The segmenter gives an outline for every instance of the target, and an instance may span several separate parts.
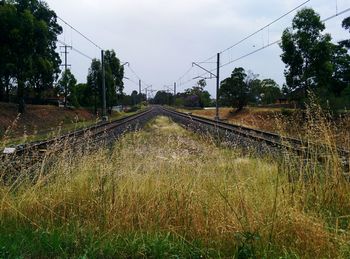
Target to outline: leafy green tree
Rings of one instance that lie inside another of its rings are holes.
[[[120,61],[116,56],[116,54],[114,50],[107,50],[105,53],[105,58],[104,56],[105,63],[106,85],[106,90],[107,106],[109,107],[109,111],[111,111],[112,106],[116,104],[117,102],[117,93],[121,94],[123,92],[124,86],[123,82],[124,72],[124,67],[120,65]]]
[[[16,83],[17,87],[17,98],[19,105],[19,112],[23,113],[25,110],[24,98],[28,95],[30,88],[38,92],[39,98],[43,89],[51,87],[54,81],[58,77],[60,60],[59,55],[55,52],[56,46],[57,36],[62,32],[62,28],[58,25],[56,14],[49,8],[45,2],[37,0],[9,0],[0,2],[0,47],[0,68],[0,75],[2,88],[9,87],[10,82]]]
[[[207,84],[205,80],[203,79],[202,79],[198,81],[196,85],[189,89],[185,89],[185,100],[184,102],[185,106],[194,107],[199,107],[203,108],[211,105],[210,93],[208,91],[204,90]]]
[[[105,65],[105,72],[106,94],[106,98],[108,110],[111,112],[112,106],[116,104],[119,96],[123,94],[124,85],[123,83],[124,71],[124,67],[120,64],[120,60],[116,56],[114,50],[107,50],[104,57]],[[94,102],[95,112],[97,112],[97,107],[102,104],[102,65],[100,60],[94,59],[92,62],[88,72],[87,81],[87,85],[91,92],[94,97]]]
[[[94,97],[92,89],[86,84],[84,83],[79,83],[81,84],[77,84],[75,88],[77,99],[78,102],[80,106],[85,107],[92,107],[94,104]]]
[[[329,86],[332,76],[331,54],[332,48],[331,39],[330,35],[321,33],[326,29],[318,14],[313,9],[305,8],[299,11],[293,20],[292,27],[287,29],[283,33],[281,47],[283,51],[282,60],[286,65],[285,73],[287,85],[299,100],[302,96],[306,99],[308,91],[321,92]]]
[[[76,87],[77,81],[74,76],[68,68],[67,70],[62,73],[62,76],[57,85],[58,94],[65,96],[67,96],[67,99],[65,99],[65,105],[66,107],[68,102],[74,106],[75,107],[79,107],[78,96],[77,97],[78,92]]]
[[[282,96],[282,94],[281,90],[276,82],[272,79],[265,79],[261,81],[261,94],[260,92],[261,99],[261,103],[266,105],[274,103],[276,100]]]
[[[173,102],[173,98],[174,98],[173,94],[170,93],[166,91],[158,91],[155,96],[153,100],[152,101],[153,104],[166,105],[171,105]]]
[[[350,17],[348,17],[344,19],[342,23],[342,27],[350,32]],[[340,44],[341,45],[349,49],[350,49],[350,39],[346,39],[348,40],[341,41]]]
[[[257,78],[255,80],[251,81],[250,86],[250,93],[249,102],[253,104],[261,104],[261,95],[262,93],[261,80]]]
[[[97,113],[97,108],[100,103],[102,103],[102,100],[98,97],[102,96],[102,89],[101,91],[102,85],[102,66],[100,61],[96,59],[93,59],[90,67],[88,72],[87,81],[88,90],[89,88],[91,91],[91,96],[93,96],[93,102],[95,113],[96,115]]]
[[[242,110],[249,100],[250,95],[249,82],[247,82],[247,75],[244,68],[240,67],[234,69],[230,77],[225,79],[221,83],[219,95],[220,97],[220,102],[224,105],[233,106],[231,107],[236,107],[238,111]]]
[[[333,67],[333,76],[332,85],[331,89],[335,96],[340,96],[342,92],[348,85],[350,81],[350,57],[346,48],[344,48],[341,44],[339,45],[333,45],[333,53],[331,62]]]
[[[16,22],[17,16],[16,9],[13,5],[5,4],[5,2],[0,2],[0,101],[9,101],[10,90],[13,84],[10,84],[11,78],[13,78],[15,71],[14,57],[14,53],[10,51],[15,31],[17,20]]]

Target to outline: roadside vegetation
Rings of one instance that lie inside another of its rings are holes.
[[[79,108],[81,109],[59,108],[55,106],[31,105],[27,105],[27,112],[24,114],[17,114],[17,108],[14,104],[0,103],[0,149],[6,145],[21,144],[36,141],[44,140],[59,136],[66,133],[88,127],[103,121],[90,110]],[[126,111],[118,112],[112,112],[108,119],[111,121],[132,115],[140,108],[135,106],[134,108]]]
[[[232,150],[216,144],[215,140],[207,136],[199,136],[185,130],[165,117],[158,117],[142,131],[126,135],[110,148],[101,148],[92,152],[65,150],[53,164],[49,156],[32,172],[37,176],[34,182],[24,167],[20,178],[11,184],[4,182],[6,172],[2,172],[0,187],[0,257],[159,257],[184,257],[287,258],[348,258],[350,254],[350,186],[343,174],[343,169],[337,156],[329,157],[326,163],[321,165],[312,159],[304,162],[288,153],[280,160],[267,157],[259,158],[242,150]],[[332,138],[326,124],[319,124],[317,129],[310,120],[310,133],[332,142]]]
[[[242,110],[238,112],[231,108],[226,107],[222,107],[219,109],[220,119],[234,124],[252,128],[264,131],[273,132],[286,136],[305,140],[307,143],[309,136],[309,125],[306,118],[311,119],[313,113],[321,114],[334,138],[334,140],[338,147],[341,147],[350,150],[350,113],[346,112],[341,114],[335,115],[326,110],[322,110],[318,105],[313,104],[309,107],[314,111],[310,114],[311,109],[306,111],[295,109],[272,107],[246,107]],[[205,117],[211,119],[215,118],[216,114],[215,108],[205,109],[183,109],[179,109],[179,111]],[[317,138],[313,140],[317,142],[321,142],[324,140]],[[319,119],[320,115],[315,116],[315,120]]]

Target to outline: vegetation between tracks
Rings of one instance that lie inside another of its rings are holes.
[[[283,161],[277,162],[268,158],[260,159],[245,155],[238,151],[216,146],[212,139],[191,134],[164,117],[158,117],[143,131],[126,135],[112,148],[104,148],[92,153],[65,151],[52,166],[47,161],[35,169],[38,176],[34,184],[24,176],[11,185],[0,184],[0,257],[66,257],[172,257],[225,257],[248,258],[254,257],[279,258],[344,258],[350,256],[349,236],[350,188],[343,175],[336,158],[330,158],[326,165],[321,166],[311,161],[301,163],[288,154]]]

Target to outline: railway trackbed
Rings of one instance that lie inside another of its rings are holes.
[[[323,144],[318,144],[307,142],[294,138],[286,137],[273,133],[236,125],[220,121],[210,119],[190,114],[180,112],[170,108],[161,107],[163,114],[170,117],[175,121],[195,131],[206,131],[219,137],[221,142],[226,142],[229,146],[233,146],[254,149],[263,154],[270,153],[279,153],[286,151],[293,153],[306,158],[311,156],[315,157],[316,155],[319,161],[323,161],[332,156],[338,157],[343,165],[349,168],[350,151]]]
[[[5,149],[11,151],[6,154],[2,154],[2,156],[7,156],[16,157],[26,155],[41,155],[54,147],[54,151],[59,151],[63,145],[66,147],[73,147],[84,144],[88,140],[92,140],[92,142],[107,141],[113,141],[126,131],[135,130],[149,120],[149,118],[154,116],[154,108],[147,109],[136,114],[118,119],[111,122],[105,122],[98,124],[60,136],[48,140],[19,145]]]
[[[167,107],[157,106],[152,106],[146,110],[138,113],[134,115],[119,119],[112,122],[96,125],[45,141],[16,146],[11,154],[2,155],[2,158],[12,159],[15,157],[25,156],[31,158],[40,156],[48,152],[52,153],[59,152],[63,149],[80,147],[86,144],[96,143],[107,142],[112,142],[125,133],[140,128],[157,115],[169,116],[172,120],[196,132],[210,134],[215,138],[219,138],[220,142],[225,144],[230,147],[237,147],[252,150],[263,155],[270,154],[277,155],[283,152],[293,153],[302,158],[316,157],[320,161],[325,161],[331,156],[337,156],[345,167],[349,168],[350,153],[349,151],[325,145],[310,143],[298,139],[281,136],[277,134],[210,119],[190,114],[183,113]]]

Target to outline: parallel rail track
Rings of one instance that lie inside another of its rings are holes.
[[[153,111],[154,113],[154,108],[150,108],[146,110],[130,116],[115,120],[111,122],[106,122],[76,131],[57,137],[48,140],[36,142],[20,145],[15,146],[14,149],[15,151],[9,156],[18,156],[32,154],[45,153],[51,147],[55,145],[59,145],[63,143],[69,143],[70,146],[74,146],[86,140],[86,137],[97,140],[109,138],[113,139],[117,137],[125,131],[127,131],[127,127],[131,125],[135,127],[138,122],[143,120],[144,117],[148,117]]]
[[[345,165],[348,166],[350,158],[350,152],[346,150],[332,147],[321,144],[310,143],[294,138],[286,137],[273,133],[250,128],[210,119],[190,114],[180,112],[170,108],[162,107],[162,110],[164,114],[185,125],[191,127],[195,124],[200,127],[205,126],[225,133],[227,139],[240,143],[247,142],[256,146],[260,145],[263,151],[280,150],[289,150],[300,155],[309,156],[308,152],[317,150],[319,155],[318,156],[319,160],[323,160],[328,155],[330,150],[335,151]],[[238,140],[237,135],[241,138]]]
[[[328,152],[336,150],[337,155],[341,158],[343,164],[349,167],[350,152],[342,149],[337,149],[324,145],[310,143],[306,143],[299,139],[284,137],[274,133],[259,130],[210,119],[190,114],[180,112],[170,108],[158,106],[154,106],[144,111],[134,115],[119,119],[109,123],[104,123],[80,130],[52,139],[45,141],[26,144],[17,146],[15,151],[11,156],[17,157],[30,154],[38,154],[45,153],[52,146],[57,145],[56,150],[66,142],[72,147],[83,144],[87,136],[95,142],[108,140],[113,141],[125,132],[136,128],[139,123],[144,124],[157,115],[164,115],[170,117],[175,121],[188,127],[197,130],[210,132],[215,134],[220,133],[224,140],[233,146],[252,147],[264,154],[269,153],[277,153],[283,150],[289,150],[305,157],[309,155],[310,150],[317,150],[319,160],[321,160],[330,155]]]

